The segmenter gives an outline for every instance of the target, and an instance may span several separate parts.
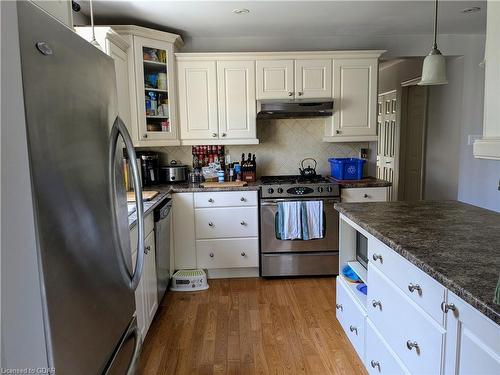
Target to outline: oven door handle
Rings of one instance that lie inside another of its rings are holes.
[[[336,203],[340,203],[340,200],[337,198],[330,198],[328,199],[322,198],[320,199],[303,199],[299,200],[287,199],[279,199],[265,200],[261,200],[261,206],[277,206],[277,203],[282,202],[287,202],[294,201],[294,202],[298,201],[302,202],[313,201],[323,200],[324,205],[332,205]]]

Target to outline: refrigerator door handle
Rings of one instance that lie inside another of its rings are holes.
[[[145,239],[144,226],[144,216],[142,192],[139,172],[137,163],[130,163],[134,185],[138,232],[137,245],[137,252],[135,269],[131,275],[126,271],[127,267],[124,261],[123,255],[118,257],[123,264],[120,268],[125,275],[126,280],[128,280],[129,286],[132,290],[136,289],[140,281],[142,275],[144,263],[144,243]],[[111,174],[110,179],[111,186],[112,202],[115,202],[116,186],[116,167],[115,158],[119,135],[123,138],[128,155],[130,160],[136,160],[136,155],[132,140],[128,131],[125,125],[118,116],[115,120],[111,131],[110,140],[109,170]]]

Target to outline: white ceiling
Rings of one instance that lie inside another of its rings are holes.
[[[285,35],[289,37],[305,37],[344,36],[432,34],[434,2],[425,0],[415,1],[284,1],[156,1],[145,0],[127,1],[93,0],[96,24],[136,24],[179,33],[184,37],[277,37]],[[485,32],[486,1],[441,1],[439,15],[439,32],[445,34],[481,34]],[[463,14],[461,9],[477,6],[482,8],[479,13]],[[236,15],[231,12],[236,8],[246,8],[250,10],[250,14]],[[88,14],[88,2],[83,0],[77,1],[81,4],[83,13]]]

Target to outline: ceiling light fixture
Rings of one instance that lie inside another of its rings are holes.
[[[478,12],[482,9],[479,7],[472,7],[470,8],[466,8],[462,10],[461,9],[461,13],[465,14],[469,14]]]
[[[433,46],[429,54],[425,58],[423,64],[421,80],[418,84],[423,86],[428,85],[438,85],[447,84],[448,82],[446,78],[446,63],[445,58],[437,47],[437,28],[438,6],[438,0],[435,1],[434,24],[434,41]]]
[[[102,47],[100,45],[97,41],[95,37],[94,21],[93,12],[93,5],[92,0],[89,1],[90,5],[90,14],[91,22],[92,36],[92,40],[89,42],[97,48],[102,51]]]
[[[239,8],[237,9],[233,9],[232,13],[239,15],[243,14],[247,14],[250,13],[250,10],[245,8]]]

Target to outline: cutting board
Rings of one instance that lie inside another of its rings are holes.
[[[204,182],[200,184],[201,187],[206,188],[227,188],[242,187],[247,185],[247,181],[231,181],[227,182],[220,182],[222,183],[216,182]]]
[[[143,190],[142,195],[144,201],[148,201],[156,197],[159,193],[158,191],[144,191]],[[135,192],[133,191],[129,192],[127,192],[127,202],[135,202]]]

